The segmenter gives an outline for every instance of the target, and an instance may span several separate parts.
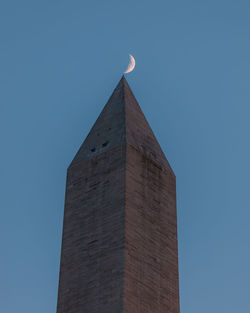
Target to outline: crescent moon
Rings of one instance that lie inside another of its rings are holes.
[[[125,72],[124,73],[126,74],[132,71],[133,71],[133,70],[135,66],[135,60],[133,56],[129,54],[129,56],[130,60],[127,68]]]

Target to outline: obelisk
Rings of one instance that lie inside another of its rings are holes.
[[[67,172],[66,192],[63,229],[57,313],[179,313],[178,251],[177,238],[176,194],[176,178],[124,76],[123,76],[70,165]]]

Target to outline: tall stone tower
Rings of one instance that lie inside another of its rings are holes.
[[[57,313],[179,313],[178,259],[177,238],[176,193],[175,176],[126,80],[123,76],[73,160],[68,169],[66,191],[58,298]]]

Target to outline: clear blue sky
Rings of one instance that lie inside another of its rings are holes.
[[[241,0],[118,1],[88,0],[80,1],[50,0],[30,1],[2,0],[0,6],[0,132],[1,139],[0,186],[1,193],[0,242],[1,249],[0,268],[0,313],[56,313],[56,307],[66,169],[120,78],[128,63],[128,52],[136,58],[136,68],[127,79],[177,176],[178,224],[181,313],[249,313],[250,267],[250,182],[250,122],[250,2]]]

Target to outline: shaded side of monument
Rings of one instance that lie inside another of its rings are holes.
[[[59,284],[57,313],[179,313],[178,251],[177,239],[176,192],[175,176],[126,80],[123,76],[73,160],[68,169],[67,176]]]

